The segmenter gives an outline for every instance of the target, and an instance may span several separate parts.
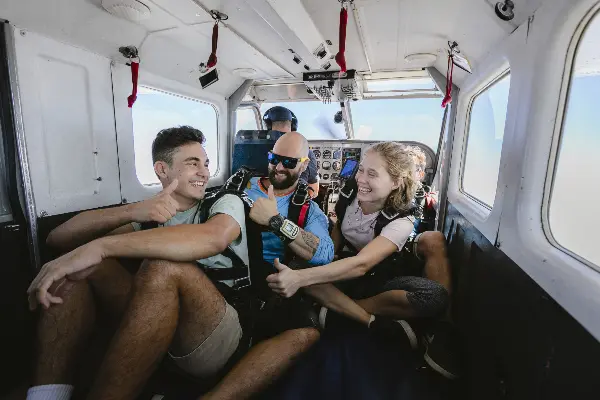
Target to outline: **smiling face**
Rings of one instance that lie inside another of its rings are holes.
[[[178,179],[178,186],[172,194],[181,206],[186,205],[190,207],[198,201],[204,198],[205,192],[210,175],[209,168],[209,161],[205,150],[201,144],[197,142],[190,142],[179,147],[172,153],[172,162],[157,161],[155,164],[155,170],[164,188],[168,186],[174,179]]]
[[[357,197],[360,202],[373,203],[381,206],[382,208],[391,192],[398,188],[398,184],[394,181],[388,172],[385,160],[375,151],[369,150],[364,155],[360,163],[356,176],[356,180],[358,187]]]
[[[308,159],[302,162],[298,162],[294,169],[285,168],[280,162],[276,165],[268,164],[268,172],[269,180],[275,189],[279,190],[283,190],[294,187],[298,181],[299,177],[308,165]],[[303,136],[296,132],[290,132],[280,137],[275,144],[273,151],[276,155],[299,159],[307,157],[308,153],[308,144]]]

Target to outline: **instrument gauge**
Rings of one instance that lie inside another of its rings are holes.
[[[341,169],[341,163],[338,161],[334,161],[332,164],[332,166],[333,170],[338,171]]]
[[[323,159],[331,159],[332,155],[331,151],[329,150],[324,150],[322,154]]]
[[[331,162],[327,161],[324,161],[322,164],[322,168],[325,170],[329,170],[331,167]]]

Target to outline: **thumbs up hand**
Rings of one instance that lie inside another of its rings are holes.
[[[267,277],[268,286],[276,293],[283,297],[288,298],[294,295],[302,285],[300,272],[291,269],[285,265],[279,262],[277,257],[274,262],[274,266],[279,272],[272,274]]]
[[[277,201],[273,189],[272,184],[268,189],[268,198],[260,197],[254,202],[249,215],[252,220],[258,224],[264,226],[268,226],[270,218],[279,214],[277,207]]]
[[[153,197],[144,201],[137,203],[131,205],[132,219],[137,222],[148,222],[152,221],[160,223],[164,223],[171,219],[177,212],[179,208],[179,204],[171,194],[176,190],[179,181],[175,179],[159,193]]]

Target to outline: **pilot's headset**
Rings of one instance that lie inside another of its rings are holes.
[[[276,106],[269,109],[264,113],[263,120],[268,130],[271,130],[273,122],[278,121],[291,121],[291,129],[294,133],[298,128],[298,120],[294,113],[290,110],[284,107],[280,106]]]

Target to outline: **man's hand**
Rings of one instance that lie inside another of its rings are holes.
[[[277,207],[277,202],[274,193],[272,184],[268,189],[268,198],[258,198],[254,203],[250,211],[249,215],[252,220],[258,224],[264,226],[268,226],[270,218],[279,214]]]
[[[94,241],[89,243],[74,250],[44,265],[27,290],[30,310],[36,310],[38,302],[46,309],[55,304],[59,304],[63,303],[60,293],[64,293],[72,283],[72,281],[82,280],[91,274],[95,268],[103,259],[103,250],[99,241]]]
[[[132,218],[134,221],[140,223],[153,221],[162,224],[166,223],[169,220],[176,214],[179,207],[178,203],[171,195],[178,186],[178,180],[174,179],[171,183],[159,193],[153,197],[138,203],[136,203],[131,206]]]
[[[268,276],[267,278],[268,286],[276,293],[283,297],[288,298],[294,295],[302,286],[301,277],[299,272],[291,269],[285,265],[279,262],[277,257],[274,262],[274,266],[279,272]]]

